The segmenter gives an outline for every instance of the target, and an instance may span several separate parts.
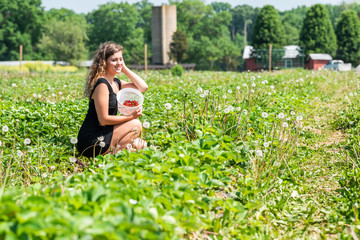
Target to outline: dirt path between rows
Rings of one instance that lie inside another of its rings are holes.
[[[304,161],[301,167],[304,172],[304,176],[299,176],[302,182],[302,188],[308,190],[304,197],[304,203],[308,208],[313,207],[317,209],[313,212],[311,225],[306,224],[307,219],[303,218],[304,229],[306,238],[313,239],[319,239],[326,236],[326,239],[338,239],[338,232],[346,231],[350,232],[346,224],[343,223],[333,224],[331,217],[339,204],[340,192],[339,178],[342,167],[347,161],[346,153],[341,145],[346,141],[346,134],[339,130],[334,129],[331,123],[335,118],[335,113],[342,108],[341,101],[334,100],[330,103],[319,103],[319,108],[315,111],[313,116],[309,118],[307,129],[308,133],[306,137],[301,140],[301,145],[305,146],[301,152],[307,156],[303,158]]]

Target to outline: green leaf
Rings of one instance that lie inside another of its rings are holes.
[[[215,186],[225,186],[225,184],[221,181],[216,179],[212,179],[209,181],[210,185]]]

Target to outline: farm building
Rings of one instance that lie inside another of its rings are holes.
[[[253,71],[259,70],[258,69],[258,67],[255,60],[255,59],[256,58],[251,56],[252,52],[255,49],[251,46],[247,46],[249,45],[245,46],[243,54],[243,58],[245,61],[246,66],[246,70]]]
[[[304,64],[305,56],[302,49],[298,46],[294,45],[285,46],[283,49],[273,49],[271,52],[271,69],[299,68],[303,68]],[[254,71],[258,71],[264,69],[269,69],[269,49],[255,49],[251,46],[245,46],[243,55],[243,59],[245,59],[246,65],[246,70]]]
[[[328,54],[318,54],[312,53],[314,54],[309,54],[307,63],[305,66],[306,69],[317,70],[323,67],[332,60],[332,57]]]

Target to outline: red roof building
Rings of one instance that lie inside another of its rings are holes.
[[[329,54],[309,54],[307,63],[305,64],[305,68],[307,69],[314,70],[318,70],[322,68],[333,59],[332,58]]]
[[[255,49],[251,46],[247,45],[248,46],[245,46],[243,54],[243,59],[245,60],[246,66],[246,70],[251,71],[256,71],[261,69],[261,67],[260,65],[256,63],[256,58],[251,56],[252,52]]]
[[[299,68],[303,68],[304,66],[305,55],[298,45],[289,45],[284,47],[281,49],[272,49],[271,60],[271,69],[278,69]],[[254,71],[267,70],[269,67],[269,59],[270,53],[268,49],[255,49],[251,46],[245,46],[243,54],[243,58],[246,64],[246,70],[250,71]]]

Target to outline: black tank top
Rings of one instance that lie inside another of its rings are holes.
[[[93,93],[95,89],[99,84],[104,83],[106,84],[109,90],[109,103],[108,114],[111,115],[116,115],[117,113],[117,102],[116,95],[113,90],[111,86],[108,81],[104,78],[99,78],[94,87],[91,93],[89,101],[89,107],[88,111],[87,116],[92,119],[96,119],[98,124],[100,124],[98,120],[97,114],[96,112],[94,99],[91,98]],[[119,79],[115,78],[114,80],[118,83],[119,87],[120,90],[121,88],[121,83]]]

